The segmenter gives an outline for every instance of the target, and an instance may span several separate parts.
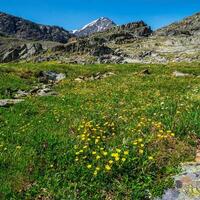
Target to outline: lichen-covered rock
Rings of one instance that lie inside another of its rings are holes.
[[[163,196],[160,200],[199,200],[200,198],[200,163],[187,163],[182,165],[183,172],[180,174],[174,177],[175,181],[175,188],[172,188],[166,191]]]

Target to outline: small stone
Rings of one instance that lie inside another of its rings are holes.
[[[4,100],[0,100],[0,107],[8,107],[14,105],[23,101],[25,100],[22,99],[2,99]]]
[[[172,75],[176,77],[189,77],[193,76],[193,74],[183,73],[178,71],[174,71]]]

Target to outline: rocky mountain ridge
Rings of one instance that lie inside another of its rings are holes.
[[[157,35],[164,36],[176,36],[181,35],[185,36],[200,35],[200,13],[197,13],[192,16],[188,17],[187,17],[179,22],[172,23],[171,25],[159,29],[153,34]]]
[[[3,34],[9,36],[15,37],[20,39],[35,40],[54,41],[56,42],[67,43],[70,38],[74,36],[64,29],[60,27],[56,26],[41,25],[22,18],[13,16],[5,13],[0,12],[0,34]]]

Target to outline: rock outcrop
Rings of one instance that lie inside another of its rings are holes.
[[[26,59],[33,56],[37,55],[44,51],[43,47],[42,46],[40,43],[28,43],[17,47],[8,49],[8,51],[7,51],[0,56],[1,59],[0,59],[3,63],[15,61],[21,59]]]

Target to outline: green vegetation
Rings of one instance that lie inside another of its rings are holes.
[[[27,97],[24,102],[8,108],[0,108],[0,199],[116,199],[148,199],[162,194],[163,190],[169,187],[173,184],[171,176],[179,172],[180,162],[193,161],[195,154],[196,138],[200,136],[200,78],[194,77],[176,78],[171,76],[174,70],[200,75],[200,63],[189,64],[185,63],[164,65],[141,65],[137,64],[117,65],[68,65],[52,63],[45,63],[41,64],[0,64],[0,98],[11,98],[14,91],[18,89],[28,89],[37,84],[36,74],[42,70],[53,70],[67,74],[66,79],[54,86],[59,95],[46,97]],[[74,79],[81,75],[90,75],[97,72],[104,72],[107,71],[113,72],[117,75],[100,80],[77,83]],[[150,69],[151,75],[141,75],[137,73],[146,68]]]

